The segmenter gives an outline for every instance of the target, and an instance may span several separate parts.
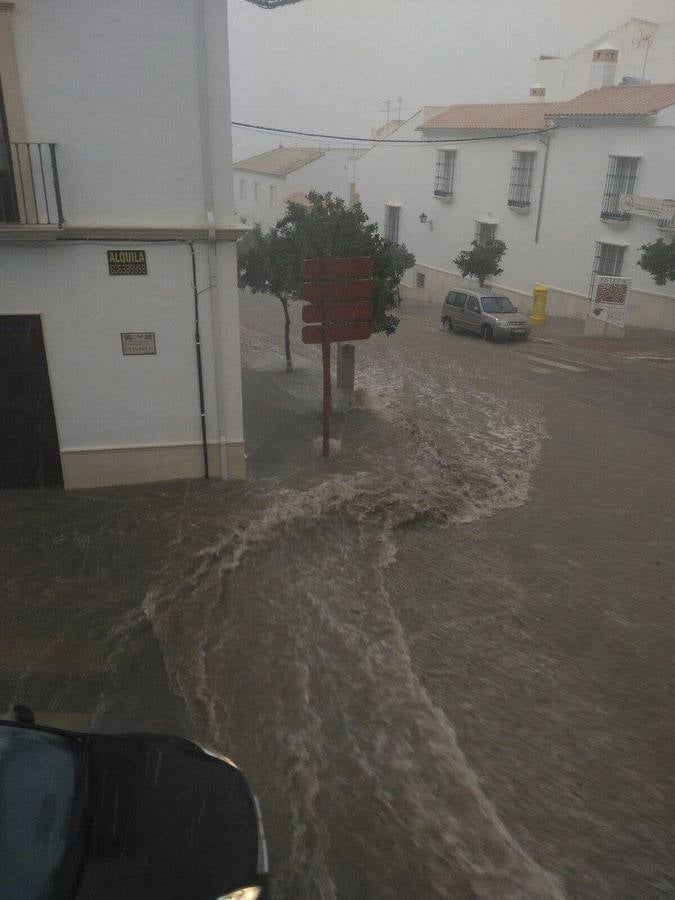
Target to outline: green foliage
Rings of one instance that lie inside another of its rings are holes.
[[[301,263],[304,259],[334,257],[371,257],[374,261],[374,330],[392,334],[400,321],[393,311],[400,305],[398,287],[405,271],[415,264],[415,258],[405,247],[386,240],[380,236],[377,225],[369,221],[360,204],[349,207],[342,200],[331,195],[310,192],[308,206],[289,204],[287,214],[265,235],[258,226],[240,240],[238,252],[239,286],[285,298],[300,298],[302,291]]]
[[[472,277],[477,278],[481,288],[488,277],[501,275],[503,271],[499,264],[507,248],[503,241],[495,239],[482,246],[475,240],[471,243],[472,249],[462,251],[453,261],[461,273],[463,277]]]
[[[671,239],[669,244],[665,242],[662,237],[650,244],[641,245],[642,256],[638,262],[640,267],[651,274],[656,284],[662,286],[669,281],[675,281],[675,238]]]

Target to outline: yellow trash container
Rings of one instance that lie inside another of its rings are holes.
[[[530,322],[534,326],[539,326],[544,324],[546,319],[546,306],[549,287],[542,284],[536,284],[533,290],[533,304],[532,311],[529,317]]]

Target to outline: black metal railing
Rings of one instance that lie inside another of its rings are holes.
[[[507,205],[514,208],[528,208],[530,204],[530,199],[536,156],[536,152],[524,151],[514,151],[513,156]]]
[[[0,142],[0,224],[39,225],[63,225],[64,219],[56,155],[56,143],[15,142]]]
[[[625,222],[629,221],[631,217],[629,212],[621,208],[621,197],[634,193],[639,157],[626,157],[610,155],[601,210],[601,219],[608,221]]]

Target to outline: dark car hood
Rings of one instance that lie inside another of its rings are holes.
[[[81,735],[0,723],[0,896],[5,900],[165,900],[183,898],[211,900],[256,879],[257,831],[254,801],[245,779],[237,769],[206,754],[186,740],[152,735]]]

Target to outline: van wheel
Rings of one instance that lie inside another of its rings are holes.
[[[493,331],[490,325],[483,325],[481,331],[481,339],[488,341],[493,341]]]
[[[443,325],[448,331],[453,331],[453,326],[450,317],[445,317],[444,316],[442,321]]]

